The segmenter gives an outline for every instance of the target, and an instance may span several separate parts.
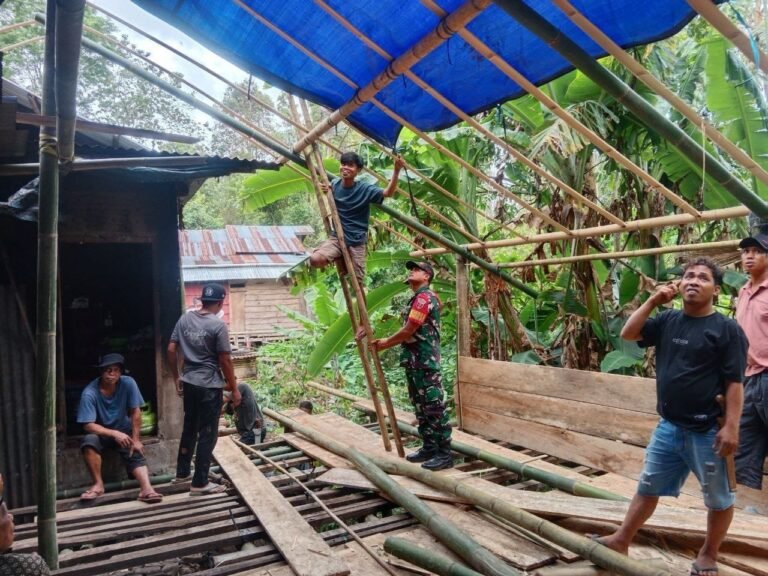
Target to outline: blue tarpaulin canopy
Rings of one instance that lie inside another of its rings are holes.
[[[188,34],[218,54],[273,85],[335,110],[386,69],[389,61],[366,44],[330,14],[333,10],[395,59],[435,29],[441,19],[423,1],[406,0],[132,0],[136,4]],[[414,73],[465,112],[473,115],[526,92],[456,34],[411,68]],[[618,44],[625,48],[651,42],[675,33],[695,15],[686,0],[571,0],[575,7]],[[466,28],[536,85],[544,83],[571,70],[573,65],[493,3],[470,23]],[[399,77],[376,95],[376,99],[422,131],[435,131],[454,124],[460,119],[406,77]],[[391,146],[395,143],[401,126],[372,103],[363,104],[347,119],[380,143]],[[594,58],[605,53],[548,0],[528,0],[527,4]],[[435,3],[450,14],[465,3],[461,0],[439,0]]]

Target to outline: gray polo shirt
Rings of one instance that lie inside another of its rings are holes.
[[[206,388],[223,388],[225,382],[220,370],[218,355],[222,352],[231,352],[227,325],[216,315],[195,310],[183,314],[177,323],[170,338],[171,342],[175,342],[180,346],[184,361],[183,371],[181,377],[182,382]]]

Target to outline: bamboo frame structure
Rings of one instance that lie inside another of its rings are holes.
[[[635,77],[670,103],[674,108],[695,125],[701,127],[708,138],[728,153],[754,176],[768,185],[768,173],[747,154],[740,148],[728,139],[684,101],[668,88],[626,51],[621,48],[587,18],[568,0],[552,0],[569,19],[612,56],[626,67]],[[715,11],[714,6],[710,4]]]
[[[505,61],[488,46],[468,30],[464,30],[459,33],[461,37],[481,55],[494,65],[503,73],[536,99],[543,104],[554,114],[560,118],[569,126],[581,134],[612,159],[648,184],[651,188],[656,189],[670,201],[681,209],[692,214],[698,213],[692,206],[627,158],[593,131],[575,118],[513,67]],[[444,11],[432,0],[420,0],[431,10],[439,16]]]
[[[551,24],[521,0],[495,0],[496,4],[562,56],[568,60],[605,91],[619,101],[639,119],[665,139],[690,161],[699,166],[705,161],[709,173],[729,194],[751,209],[757,215],[764,218],[768,217],[768,204],[740,181],[732,175],[730,171],[676,125],[668,120],[630,87],[594,60],[574,42],[562,34]]]
[[[757,67],[768,75],[768,57],[763,51],[758,49],[758,56],[759,62],[755,62],[755,56],[752,49],[752,44],[745,34],[723,14],[711,0],[687,0],[688,4],[703,18],[708,22],[727,39],[731,42]]]
[[[492,249],[576,238],[589,238],[655,228],[693,224],[699,222],[728,219],[747,216],[749,212],[748,208],[741,206],[700,212],[698,216],[687,214],[678,214],[644,219],[627,222],[625,228],[613,224],[587,228],[570,230],[570,234],[554,232],[535,234],[522,239],[491,240],[478,244],[469,244],[461,246],[464,250]],[[437,248],[412,252],[411,255],[415,257],[422,257],[447,253],[445,249]]]
[[[30,19],[28,20],[19,22],[8,25],[0,28],[0,34],[3,34],[15,30],[22,28],[27,27],[35,23],[34,19]]]
[[[14,50],[41,40],[45,39],[45,35],[40,35],[21,41],[8,45],[0,47],[0,52],[6,53],[12,50]]]
[[[302,139],[294,145],[294,150],[302,150],[330,128],[349,116],[358,108],[364,104],[372,101],[374,96],[398,77],[402,75],[422,59],[448,40],[467,25],[491,4],[491,0],[468,0],[453,12],[445,16],[431,32],[418,41],[407,51],[402,55],[390,62],[385,71],[376,76],[368,85],[357,90],[353,98],[331,113],[329,117],[315,127]]]
[[[651,255],[659,255],[684,252],[732,249],[737,252],[739,240],[724,241],[679,245],[624,251],[586,254],[566,257],[541,259],[502,263],[496,264],[501,268],[522,268],[540,265],[549,265],[588,261],[628,258]]]

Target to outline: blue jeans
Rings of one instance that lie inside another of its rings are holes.
[[[223,401],[223,390],[219,388],[206,388],[189,384],[183,383],[184,422],[177,460],[176,476],[180,478],[189,476],[191,468],[192,455],[196,452],[194,476],[191,483],[192,487],[202,487],[207,485],[212,456],[218,437],[218,423]]]
[[[762,486],[764,461],[768,453],[768,371],[763,372],[749,377],[744,381],[744,405],[740,425],[740,442],[735,461],[736,465],[736,474],[738,483],[759,490]]]
[[[655,430],[646,450],[644,469],[641,474],[637,494],[650,497],[669,496],[678,497],[682,487],[690,472],[694,473],[701,486],[705,504],[709,510],[719,511],[730,508],[735,503],[735,493],[729,489],[725,459],[716,455],[713,447],[717,431],[716,427],[706,432],[694,432],[661,419]]]

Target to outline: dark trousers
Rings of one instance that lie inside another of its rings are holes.
[[[737,483],[759,490],[762,486],[764,462],[768,453],[768,370],[746,378],[744,385],[744,405],[740,423],[740,443],[735,459]]]
[[[195,487],[202,487],[207,485],[212,456],[218,437],[218,423],[223,401],[223,391],[219,388],[206,388],[189,384],[183,383],[184,424],[178,453],[176,477],[185,477],[190,475],[192,456],[196,452],[195,465],[195,472],[191,484]]]

